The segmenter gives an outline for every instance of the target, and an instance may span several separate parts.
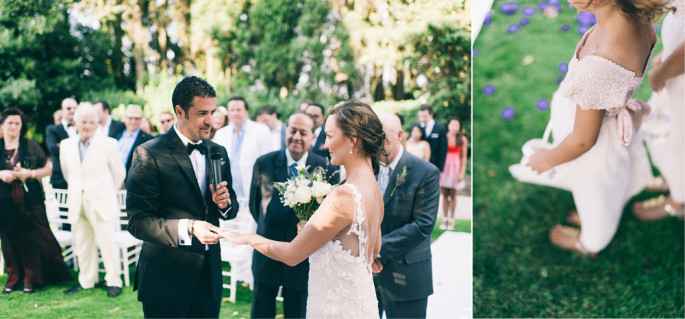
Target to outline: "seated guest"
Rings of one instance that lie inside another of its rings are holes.
[[[133,151],[134,151],[136,147],[153,138],[152,136],[142,131],[140,128],[143,115],[142,106],[131,104],[127,106],[127,108],[123,117],[126,128],[117,138],[119,141],[119,152],[121,160],[125,167],[127,173],[131,165]]]
[[[265,105],[260,108],[257,112],[256,117],[256,121],[265,125],[270,128],[271,134],[271,138],[274,151],[275,150],[280,150],[285,148],[286,127],[278,118],[278,116],[273,106]]]
[[[70,274],[63,260],[60,247],[49,227],[44,202],[45,200],[40,178],[51,175],[51,168],[44,153],[38,143],[24,137],[27,130],[23,113],[15,108],[7,108],[0,113],[0,123],[2,123],[3,136],[0,140],[0,155],[5,160],[0,170],[0,237],[3,256],[8,274],[3,294],[8,294],[23,287],[24,294],[32,294],[36,287],[72,279]]]

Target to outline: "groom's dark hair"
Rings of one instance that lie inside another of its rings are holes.
[[[214,88],[207,82],[203,79],[195,76],[188,76],[179,82],[175,88],[172,95],[172,103],[174,108],[178,105],[183,109],[186,114],[186,118],[188,118],[188,112],[192,105],[192,101],[194,97],[200,97],[204,98],[213,97],[217,97]]]

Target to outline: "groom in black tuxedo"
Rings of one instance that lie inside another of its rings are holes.
[[[375,259],[372,265],[373,270],[380,273],[374,280],[379,298],[379,309],[381,316],[384,310],[388,318],[426,318],[427,299],[433,292],[432,268],[430,244],[430,235],[434,227],[437,215],[439,200],[439,170],[434,165],[419,158],[404,150],[401,144],[403,133],[399,119],[396,115],[387,113],[379,114],[387,140],[384,151],[388,156],[381,156],[381,166],[378,178],[379,185],[384,195],[385,213],[381,226],[382,242],[380,256]]]
[[[326,158],[308,151],[313,140],[315,126],[313,117],[305,112],[297,111],[289,117],[286,132],[286,149],[269,153],[259,157],[255,163],[250,191],[249,208],[258,225],[257,234],[273,240],[290,242],[296,237],[298,220],[293,209],[283,204],[280,200],[279,191],[273,187],[273,182],[285,182],[292,174],[297,164],[309,167],[309,173],[317,166],[326,167]],[[306,311],[309,264],[307,260],[293,267],[288,266],[281,262],[271,259],[254,250],[252,268],[254,281],[251,318],[274,318],[276,314],[275,302],[279,287],[282,286],[283,305],[285,318],[304,318]],[[328,171],[332,173],[337,167],[331,166]],[[337,178],[328,180],[332,183],[337,183]]]
[[[212,115],[216,109],[215,92],[211,85],[197,77],[185,77],[176,87],[173,93],[172,100],[178,121],[167,133],[136,148],[127,181],[127,210],[129,217],[128,231],[134,236],[144,241],[134,281],[134,290],[138,290],[138,300],[142,302],[145,318],[194,317],[215,318],[219,316],[222,288],[220,249],[219,244],[219,219],[230,219],[236,217],[238,210],[238,202],[231,186],[231,175],[229,159],[224,148],[208,140],[212,124]],[[215,187],[212,182],[212,164],[209,150],[215,147],[219,147],[221,158],[220,168],[223,181]]]

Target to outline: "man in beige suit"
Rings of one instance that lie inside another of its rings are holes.
[[[98,124],[97,116],[91,105],[82,103],[76,110],[75,121],[78,134],[63,141],[60,146],[60,161],[63,174],[68,183],[68,220],[71,224],[75,239],[75,248],[80,268],[77,285],[64,293],[69,295],[84,289],[93,288],[98,280],[98,248],[99,246],[106,271],[105,279],[108,287],[108,297],[117,297],[121,292],[122,283],[118,252],[114,237],[120,213],[116,193],[123,183],[126,174],[118,152],[118,144],[115,139],[94,134]]]

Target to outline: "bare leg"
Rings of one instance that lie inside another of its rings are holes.
[[[451,200],[450,195],[449,189],[442,187],[440,188],[441,192],[443,201],[443,220],[440,226],[440,229],[447,229],[449,217],[448,212]]]

